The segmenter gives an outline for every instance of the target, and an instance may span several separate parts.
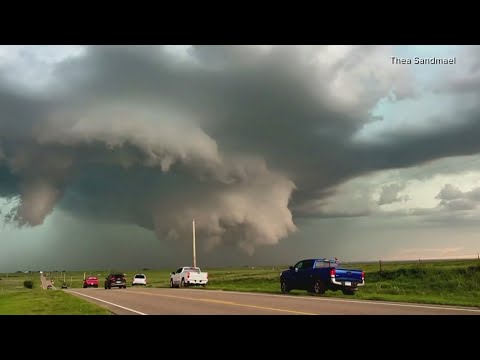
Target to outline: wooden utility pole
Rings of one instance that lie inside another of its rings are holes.
[[[193,267],[196,267],[196,246],[195,241],[196,243],[195,234],[195,220],[193,219],[192,223],[193,241]]]

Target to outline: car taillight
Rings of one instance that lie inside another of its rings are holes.
[[[364,280],[365,276],[365,274],[363,270],[362,272],[362,280]]]
[[[335,277],[336,273],[336,272],[335,268],[334,268],[330,270],[330,275],[331,277]]]
[[[187,272],[187,278],[191,277],[190,276],[190,272]]]

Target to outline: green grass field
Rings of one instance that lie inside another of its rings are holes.
[[[81,315],[85,314],[92,315],[107,315],[111,313],[98,306],[68,294],[62,291],[48,290],[41,289],[40,282],[40,278],[38,273],[29,274],[19,273],[13,274],[0,274],[0,315]],[[33,289],[26,289],[23,284],[24,280],[29,280],[33,281]]]
[[[410,262],[391,262],[382,264],[382,274],[377,263],[340,264],[348,268],[360,268],[366,272],[366,285],[353,296],[344,295],[340,292],[327,291],[324,296],[346,298],[395,301],[480,307],[480,260],[453,260]],[[279,282],[279,275],[282,270],[288,268],[288,264],[284,266],[229,268],[218,269],[212,268],[201,268],[209,273],[209,283],[206,289],[280,293]],[[131,286],[132,277],[136,273],[143,273],[147,275],[148,281],[148,287],[168,287],[171,269],[161,270],[144,270],[139,269],[126,271],[127,277],[127,285]],[[68,272],[64,274],[68,286],[75,288],[81,287],[84,271],[80,272]],[[101,271],[86,271],[86,275],[95,275],[99,277],[99,286],[103,288],[103,282],[108,272],[102,269]],[[55,285],[60,287],[63,280],[63,273],[52,273],[48,275],[55,280]],[[306,291],[292,291],[292,295],[306,295]]]

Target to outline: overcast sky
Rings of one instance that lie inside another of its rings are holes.
[[[202,267],[291,264],[305,257],[335,257],[345,261],[462,257],[476,257],[480,247],[480,46],[184,46],[0,46],[0,210],[0,271],[39,269],[173,268],[191,263],[191,220],[196,219],[198,264]],[[454,65],[414,65],[415,58],[457,58]],[[412,59],[411,65],[392,64],[392,56]]]

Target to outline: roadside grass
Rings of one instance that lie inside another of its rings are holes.
[[[108,315],[112,313],[98,306],[81,299],[77,298],[62,291],[38,289],[29,289],[5,292],[0,293],[0,314],[5,315]]]
[[[379,263],[343,263],[341,267],[363,269],[366,274],[366,285],[353,296],[344,295],[340,292],[327,291],[323,296],[340,298],[410,302],[430,304],[480,307],[480,261],[475,260],[441,260],[401,262],[383,262],[381,273]],[[289,265],[279,266],[246,267],[238,268],[201,268],[209,273],[209,283],[205,289],[218,290],[259,292],[280,294],[279,276],[281,271],[287,269]],[[137,273],[146,274],[148,281],[147,287],[169,287],[170,272],[177,269],[150,270],[135,269],[124,271],[127,278],[127,286],[131,287],[132,277]],[[69,287],[77,288],[82,287],[83,271],[65,272],[65,277]],[[104,270],[86,271],[86,275],[95,275],[99,277],[99,287],[103,289],[103,282],[109,271]],[[63,280],[63,274],[53,274],[56,286],[60,287]],[[292,291],[291,295],[302,296],[307,296],[307,291]]]
[[[39,273],[31,273],[27,274],[21,273],[16,273],[12,274],[0,274],[0,315],[88,315],[108,315],[112,313],[101,307],[79,298],[61,291],[51,290],[46,290],[41,288]],[[31,280],[33,283],[33,289],[26,289],[22,283],[26,280]]]
[[[366,284],[354,297],[362,299],[414,302],[447,305],[473,306],[480,307],[480,262],[476,260],[451,261],[425,261],[406,264],[404,263],[382,264],[382,272],[379,271],[379,263],[376,270],[366,271]]]
[[[40,287],[40,280],[39,278],[40,274],[36,273],[27,273],[20,272],[16,273],[12,273],[8,274],[4,273],[0,273],[0,295],[4,292],[8,292],[20,290],[25,289],[23,282],[29,280],[33,282],[33,288]]]

